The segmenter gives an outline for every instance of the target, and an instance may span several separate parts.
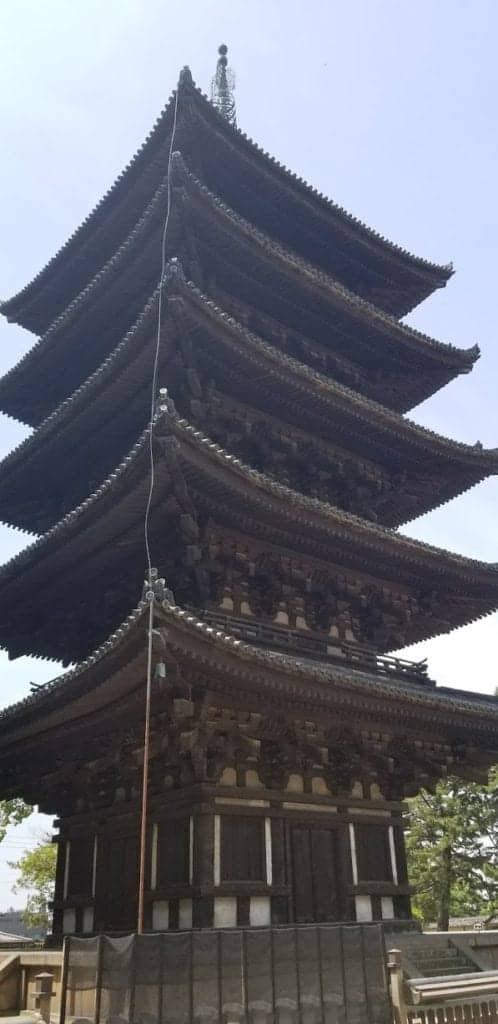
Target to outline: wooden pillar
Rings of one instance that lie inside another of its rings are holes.
[[[341,916],[344,921],[355,921],[355,905],[354,896],[350,895],[349,890],[355,881],[353,877],[353,856],[354,852],[351,847],[350,830],[350,822],[344,821],[340,824],[338,837],[339,843],[340,882],[343,895],[342,902],[342,911]]]
[[[61,908],[57,907],[57,903],[62,902],[64,898],[64,887],[66,860],[66,847],[67,839],[60,835],[54,840],[57,844],[57,855],[55,880],[54,901],[55,905],[53,913],[52,929],[53,935],[61,935],[63,928],[63,912]]]
[[[214,876],[215,843],[214,830],[214,812],[210,809],[203,809],[193,816],[193,859],[192,863],[193,873],[193,885],[195,889],[200,890],[200,894],[193,899],[193,927],[208,927],[213,925],[213,897],[206,894],[204,890],[213,886],[215,881]]]
[[[392,817],[391,822],[393,829],[394,846],[396,858],[397,872],[397,880],[400,885],[406,885],[408,882],[408,877],[406,853],[404,832],[402,814],[400,811],[392,812]]]
[[[274,886],[284,886],[287,882],[287,873],[285,839],[285,823],[283,818],[274,816],[271,820],[272,860],[272,882]],[[289,899],[286,895],[280,896],[271,896],[271,916],[272,924],[286,924],[290,919]]]
[[[394,847],[397,869],[397,881],[400,886],[405,886],[409,883],[407,864],[405,841],[402,812],[396,810],[392,815],[392,820]],[[395,917],[401,919],[410,920],[412,916],[411,907],[411,900],[408,894],[394,896],[394,903]]]

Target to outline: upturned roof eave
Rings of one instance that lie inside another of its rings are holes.
[[[243,131],[231,124],[213,107],[208,98],[195,84],[190,75],[190,82],[186,83],[191,93],[202,101],[202,111],[212,118],[221,132],[243,145],[253,155],[263,162],[286,183],[288,187],[297,190],[329,216],[333,214],[348,228],[352,235],[362,236],[369,245],[380,248],[384,252],[389,252],[393,259],[407,264],[418,273],[428,279],[434,276],[440,279],[441,284],[446,283],[454,272],[452,263],[442,264],[417,256],[398,244],[388,239],[319,191],[297,174],[289,169],[261,147]]]
[[[294,278],[312,294],[317,294],[333,307],[337,307],[342,314],[352,318],[352,322],[374,327],[386,339],[386,358],[396,354],[398,345],[424,359],[429,370],[440,377],[420,394],[420,387],[416,386],[410,405],[417,404],[459,373],[469,371],[479,356],[478,346],[463,349],[437,340],[409,326],[352,292],[318,268],[295,254],[246,221],[215,196],[187,170],[180,154],[176,154],[173,165],[176,178],[187,185],[194,202],[201,200],[205,208],[214,218],[228,223],[229,230],[264,259],[270,258],[284,275]],[[61,334],[83,317],[107,282],[129,258],[138,241],[151,226],[167,190],[167,182],[164,178],[159,184],[149,204],[120,247],[21,359],[0,380],[0,403],[6,413],[34,425],[39,421],[29,411],[30,373],[34,379],[31,387],[36,395],[39,391],[39,360],[55,360],[54,372],[57,372]]]
[[[226,330],[239,337],[246,353],[252,346],[268,361],[278,365],[282,372],[286,372],[299,380],[303,389],[314,389],[318,396],[329,395],[332,404],[337,408],[337,400],[341,398],[354,409],[353,417],[363,416],[372,426],[376,421],[379,428],[397,437],[412,438],[412,443],[418,442],[429,451],[438,444],[444,454],[451,452],[457,458],[481,465],[490,472],[498,472],[498,448],[486,449],[479,445],[471,445],[448,438],[418,424],[414,421],[371,398],[358,392],[311,367],[266,341],[225,312],[211,299],[202,293],[192,281],[184,284],[182,294],[188,296],[190,292],[197,302],[202,304]]]
[[[187,169],[180,153],[174,153],[172,166],[180,178],[206,198],[212,209],[218,210],[233,226],[234,230],[245,236],[262,250],[267,250],[275,262],[288,267],[289,271],[300,279],[305,278],[310,288],[327,293],[332,304],[336,304],[369,323],[374,323],[385,331],[386,337],[392,336],[414,347],[417,351],[425,352],[434,359],[439,358],[450,365],[471,368],[479,356],[479,349],[477,345],[461,348],[434,338],[402,322],[395,316],[350,289],[324,270],[248,221],[212,192]]]
[[[180,77],[179,88],[200,105],[203,112],[215,128],[244,149],[290,190],[298,194],[323,218],[334,221],[337,226],[371,254],[380,254],[382,259],[402,269],[420,283],[419,294],[409,308],[400,309],[397,315],[403,315],[439,287],[446,284],[453,272],[452,266],[437,264],[415,256],[379,234],[320,193],[261,149],[241,131],[226,122],[197,88],[188,73]],[[32,330],[40,330],[40,324],[35,325],[28,311],[39,299],[46,287],[52,287],[60,266],[105,227],[106,218],[111,215],[113,206],[149,162],[172,111],[173,94],[143,144],[97,205],[61,248],[29,283],[16,294],[0,304],[0,310],[8,319]]]
[[[389,702],[390,717],[411,715],[413,719],[437,721],[455,715],[473,732],[478,730],[498,744],[498,698],[447,687],[432,687],[392,677],[387,680],[362,669],[325,664],[294,655],[265,650],[247,643],[213,627],[166,599],[156,605],[157,626],[166,629],[166,644],[172,643],[177,653],[182,650],[187,658],[217,668],[221,656],[225,661],[225,671],[234,669],[236,678],[253,675],[261,686],[261,673],[265,672],[265,681],[273,675],[279,680],[287,678],[290,690],[298,685],[301,699],[308,694],[315,704],[319,692],[324,703],[342,705],[348,702],[365,710],[365,701]],[[145,651],[148,601],[142,600],[108,639],[82,662],[40,687],[18,702],[0,711],[0,752],[7,752],[33,735],[38,736],[44,732],[44,717],[65,704],[68,710],[67,718],[71,721],[71,703],[97,688],[104,686],[123,663],[129,664],[131,646],[136,651],[141,644]]]
[[[293,523],[299,532],[309,530],[322,538],[320,543],[327,545],[332,536],[344,538],[364,558],[375,559],[375,553],[386,555],[400,567],[406,564],[416,567],[418,572],[434,571],[489,587],[494,596],[489,598],[485,615],[498,608],[498,566],[465,557],[418,541],[296,492],[256,470],[249,468],[239,459],[229,454],[167,408],[163,407],[156,415],[155,432],[162,428],[178,442],[187,459],[209,474],[222,474],[226,487],[236,492],[243,487],[245,502],[252,493],[255,509],[259,508],[265,499],[276,521]],[[102,485],[79,506],[65,516],[49,531],[15,556],[0,569],[0,590],[15,580],[23,579],[28,569],[45,560],[75,537],[80,542],[103,516],[113,515],[116,507],[116,490],[119,485],[122,496],[128,492],[127,475],[132,470],[140,479],[148,474],[148,430],[146,430],[130,452]]]
[[[156,145],[160,142],[161,134],[167,126],[168,121],[173,115],[176,93],[176,89],[170,96],[144,141],[96,205],[72,233],[66,241],[39,271],[32,280],[11,297],[0,302],[0,311],[8,320],[28,329],[37,331],[37,327],[31,327],[20,319],[25,303],[29,307],[50,283],[50,279],[57,276],[59,267],[68,257],[72,259],[72,252],[87,241],[104,226],[106,218],[109,214],[109,208],[117,198],[128,192],[131,178],[137,174],[139,178],[142,165],[148,166]],[[95,277],[101,268],[100,263],[95,272]],[[45,326],[44,331],[50,326],[50,319]],[[82,291],[86,288],[84,284]]]
[[[378,430],[394,448],[400,442],[433,457],[439,457],[454,463],[456,470],[468,469],[469,483],[462,479],[448,487],[443,498],[419,503],[412,518],[452,498],[485,477],[498,472],[498,449],[484,449],[448,439],[421,426],[309,368],[257,336],[221,310],[194,285],[184,280],[179,262],[171,261],[167,268],[166,284],[167,296],[177,296],[186,303],[191,316],[208,316],[213,321],[213,336],[219,338],[226,334],[239,346],[238,353],[241,358],[260,360],[268,372],[277,374],[279,385],[298,387],[305,409],[309,402],[317,401],[324,411],[329,400],[335,413],[339,403],[343,404],[352,422],[362,420],[369,430]],[[97,370],[26,439],[3,459],[0,465],[0,478],[5,495],[16,495],[8,486],[10,473],[24,469],[29,476],[29,462],[49,439],[67,429],[77,411],[89,413],[100,395],[106,394],[106,404],[109,409],[111,394],[118,395],[120,376],[117,367],[119,359],[123,374],[123,359],[136,358],[138,336],[145,330],[156,309],[158,289],[149,299],[135,324]],[[4,505],[2,512],[3,520],[18,528],[33,530],[33,525],[24,511],[21,519]]]
[[[119,272],[132,246],[140,241],[150,225],[151,219],[157,207],[166,197],[168,188],[167,179],[162,179],[143,215],[134,226],[120,247],[52,323],[46,331],[12,368],[7,371],[0,379],[0,405],[5,413],[32,426],[40,425],[32,415],[28,416],[28,408],[25,382],[23,385],[23,375],[32,372],[37,380],[37,362],[45,357],[50,359],[51,353],[60,341],[61,333],[71,329],[72,325],[85,317],[86,307],[94,302],[97,294],[108,286],[110,276]],[[20,392],[16,402],[15,398],[16,390]],[[57,365],[57,351],[54,356]],[[69,400],[72,396],[68,396],[63,402]],[[19,415],[22,408],[23,416]]]

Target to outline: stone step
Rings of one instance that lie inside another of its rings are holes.
[[[458,947],[452,944],[451,939],[445,936],[432,936],[425,934],[400,937],[399,946],[403,954],[410,962],[413,970],[423,977],[431,978],[441,976],[451,976],[457,977],[461,974],[475,973],[476,969],[474,965]]]
[[[448,946],[443,948],[431,949],[417,947],[411,949],[405,948],[405,953],[422,976],[428,977],[445,976],[450,976],[472,972],[475,970],[474,966],[460,950],[455,947]]]
[[[410,956],[416,956],[425,959],[442,956],[442,957],[451,956],[459,952],[455,947],[451,947],[431,949],[430,947],[423,948],[403,946],[403,950]]]
[[[446,963],[440,963],[435,961],[431,966],[417,964],[416,962],[415,966],[422,976],[434,974],[460,973],[473,973],[471,964],[467,963],[450,964]]]
[[[456,967],[449,967],[441,965],[434,965],[433,967],[425,969],[423,976],[432,977],[444,976],[448,975],[455,976],[468,973],[468,964]]]
[[[437,955],[435,956],[457,953],[461,950],[456,946],[452,945],[432,947],[429,944],[425,945],[415,945],[411,947],[407,945],[402,947],[408,951],[410,950],[421,955],[426,956]]]
[[[430,963],[435,960],[439,962],[449,962],[458,961],[467,962],[467,957],[459,951],[455,949],[454,951],[450,951],[443,953],[423,954],[418,951],[414,951],[413,955],[413,959],[415,959],[419,962],[426,962]]]
[[[403,940],[402,944],[404,948],[419,948],[437,950],[445,950],[449,948],[454,948],[449,939],[443,939],[436,941],[430,938],[426,939],[422,937],[416,940],[411,939],[409,940]]]
[[[454,954],[435,955],[430,957],[421,956],[417,954],[414,955],[414,959],[418,961],[430,964],[435,961],[440,962],[454,963],[459,962],[468,962],[468,958],[464,954],[456,950]]]

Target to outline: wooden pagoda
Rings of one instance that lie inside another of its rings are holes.
[[[457,443],[418,426],[403,414],[475,363],[479,351],[443,344],[405,325],[400,318],[448,280],[452,270],[414,257],[369,229],[265,154],[206,100],[184,68],[178,85],[158,372],[161,389],[152,430],[156,477],[150,520],[152,559],[157,567],[145,923],[153,929],[322,921],[409,921],[410,903],[402,830],[402,799],[450,772],[480,780],[498,757],[498,704],[493,698],[435,686],[424,665],[398,660],[386,653],[477,619],[498,607],[498,568],[414,541],[395,528],[457,495],[498,470],[498,451]],[[34,280],[1,308],[6,317],[41,336],[29,352],[0,382],[0,408],[36,429],[0,466],[2,521],[42,536],[0,569],[0,642],[12,657],[29,654],[77,666],[0,714],[1,797],[21,796],[60,818],[54,933],[133,930],[136,918],[148,602],[142,595],[145,570],[144,517],[149,482],[149,409],[158,317],[160,255],[176,97],[172,97],[142,148],[88,218]]]

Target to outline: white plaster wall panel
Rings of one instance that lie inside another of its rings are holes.
[[[155,900],[152,905],[152,929],[160,931],[169,929],[169,900]]]
[[[76,929],[76,911],[71,908],[66,908],[63,913],[63,934],[73,934]]]
[[[271,924],[271,910],[270,897],[266,896],[256,896],[250,898],[250,926],[267,926]]]
[[[183,930],[192,928],[192,899],[188,898],[180,899],[179,904],[179,928]]]
[[[237,923],[237,897],[215,897],[214,904],[214,927],[234,927]]]
[[[371,897],[367,895],[357,895],[355,898],[356,920],[359,922],[373,921]]]

